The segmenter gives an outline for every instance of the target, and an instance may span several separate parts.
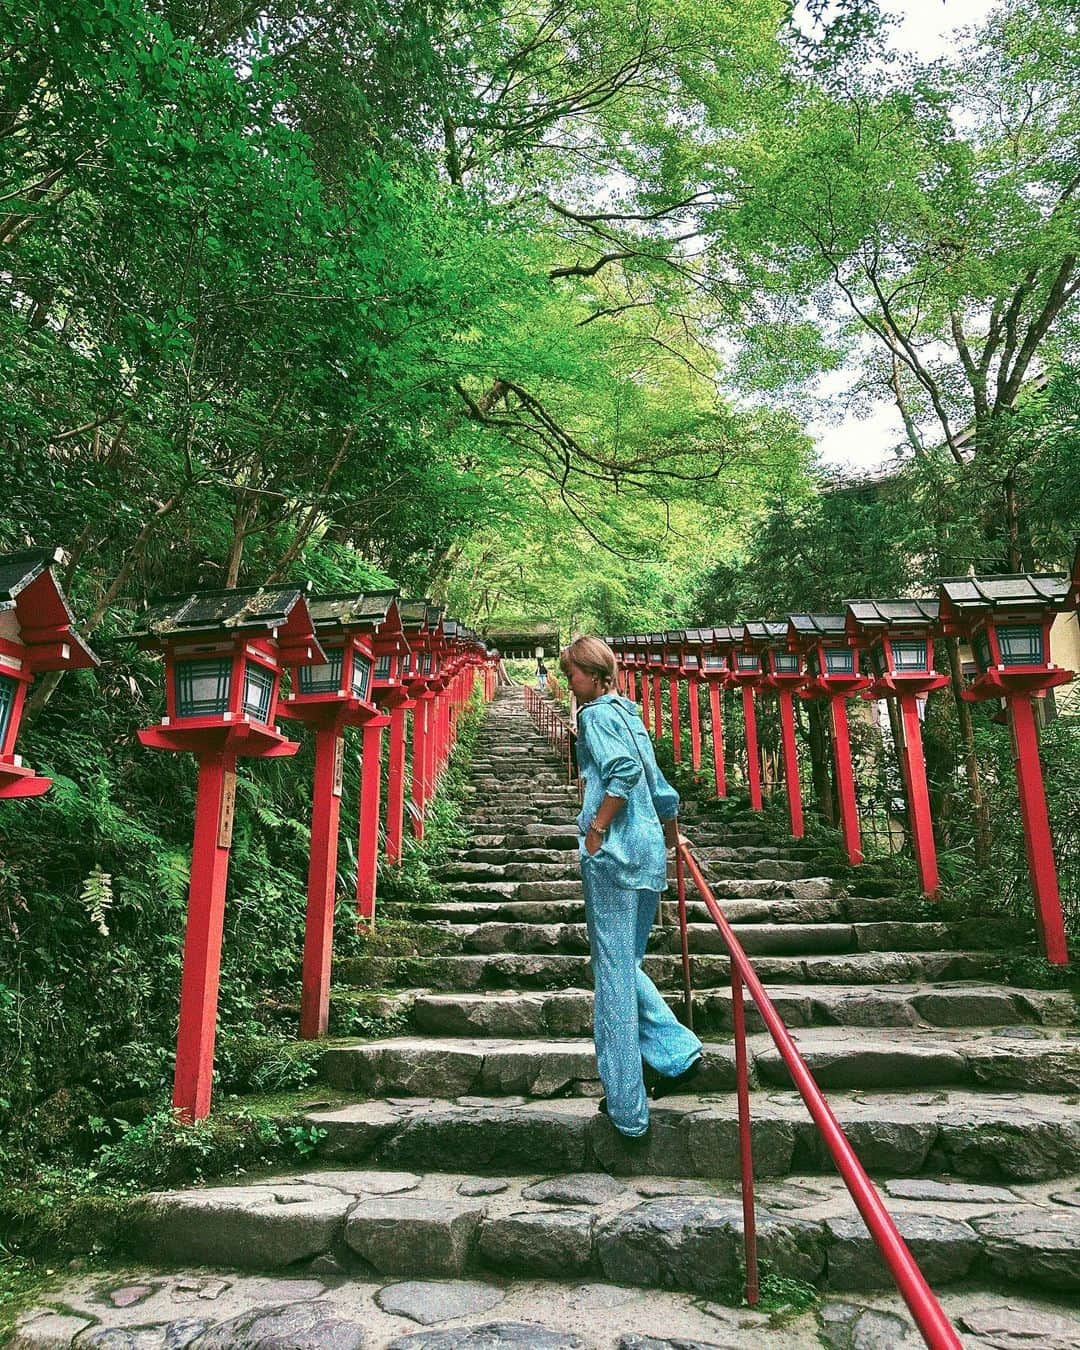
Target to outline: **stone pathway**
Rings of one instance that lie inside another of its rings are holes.
[[[453,900],[409,913],[444,930],[446,951],[425,964],[425,988],[393,990],[386,1001],[408,1019],[409,1035],[327,1048],[321,1077],[354,1098],[346,1105],[311,1102],[306,1119],[325,1132],[315,1165],[292,1175],[146,1197],[130,1216],[143,1269],[74,1279],[22,1321],[18,1346],[568,1346],[654,1348],[824,1345],[850,1350],[920,1343],[768,1037],[751,1021],[754,1138],[761,1255],[770,1274],[816,1285],[824,1296],[817,1310],[785,1319],[722,1305],[738,1284],[741,1238],[727,962],[701,904],[692,902],[697,1027],[709,1045],[710,1071],[694,1097],[673,1097],[654,1108],[650,1146],[632,1153],[594,1105],[600,1090],[589,1038],[591,1000],[574,828],[577,800],[512,690],[497,697],[476,746],[468,844],[445,870]],[[1016,937],[1005,923],[913,921],[880,881],[851,895],[823,871],[811,848],[764,843],[758,824],[723,807],[686,813],[685,830],[801,1049],[968,1346],[1078,1346],[1080,1338],[1080,1052],[1071,997],[1001,984],[1002,957]],[[667,901],[647,959],[653,977],[676,999],[680,976],[673,903]],[[333,997],[342,1006],[354,996],[343,961]]]

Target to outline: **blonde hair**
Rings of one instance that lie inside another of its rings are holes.
[[[560,653],[559,663],[562,673],[569,679],[571,665],[576,666],[588,675],[595,676],[605,689],[610,689],[616,683],[617,665],[615,656],[610,647],[599,638],[591,637],[579,637]]]

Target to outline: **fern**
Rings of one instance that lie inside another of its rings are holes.
[[[112,907],[114,898],[112,876],[96,864],[85,880],[80,892],[80,899],[86,907],[93,922],[102,936],[109,937],[109,930],[106,920],[106,914]]]

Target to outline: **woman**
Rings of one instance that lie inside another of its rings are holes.
[[[654,1098],[679,1089],[695,1077],[702,1065],[702,1044],[695,1035],[680,1024],[640,966],[662,892],[666,889],[666,850],[678,844],[678,796],[661,774],[635,704],[615,693],[616,661],[611,649],[598,638],[580,637],[560,654],[560,666],[578,703],[578,759],[586,790],[578,822],[580,861],[594,981],[594,1036],[599,1073],[607,1096],[600,1106],[625,1138],[642,1138],[650,1127],[643,1066]]]

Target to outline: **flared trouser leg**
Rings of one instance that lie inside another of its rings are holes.
[[[607,884],[585,864],[583,868],[583,885],[594,982],[594,1037],[599,1074],[607,1096],[607,1112],[615,1127],[628,1136],[640,1136],[648,1128],[649,1116],[641,1068],[642,1056],[661,1073],[673,1076],[686,1069],[701,1052],[701,1041],[678,1022],[640,966],[659,899],[655,892],[619,888]]]

